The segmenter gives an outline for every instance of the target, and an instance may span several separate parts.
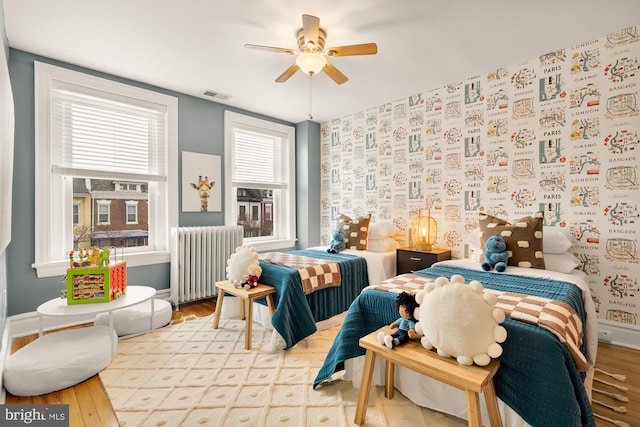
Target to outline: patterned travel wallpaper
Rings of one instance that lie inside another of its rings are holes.
[[[571,250],[580,257],[582,270],[588,275],[599,318],[637,326],[640,312],[640,249],[640,186],[639,182],[640,136],[639,94],[640,82],[640,27],[634,26],[596,39],[558,50],[510,67],[495,69],[488,73],[323,123],[321,127],[322,158],[321,175],[322,243],[328,244],[339,213],[356,215],[371,213],[374,220],[388,219],[408,233],[411,211],[428,205],[439,224],[438,244],[451,247],[455,258],[465,257],[468,233],[477,226],[477,214],[482,211],[511,221],[543,209],[545,213],[545,225],[566,226],[577,241]]]

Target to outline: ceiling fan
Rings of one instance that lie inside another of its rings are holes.
[[[285,82],[299,70],[311,76],[323,71],[338,84],[343,84],[349,79],[334,66],[327,61],[327,57],[369,55],[377,53],[377,45],[373,43],[341,46],[324,49],[326,34],[319,26],[319,18],[304,14],[302,18],[303,26],[298,32],[298,50],[250,44],[245,44],[245,47],[295,55],[297,55],[295,63],[280,75],[275,81],[279,83]]]

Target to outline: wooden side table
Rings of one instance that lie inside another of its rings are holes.
[[[267,304],[271,315],[273,315],[275,308],[272,294],[275,293],[275,288],[271,286],[260,284],[253,288],[246,290],[243,288],[236,288],[230,280],[216,282],[215,286],[219,289],[216,304],[215,314],[213,324],[214,329],[218,329],[222,305],[225,292],[235,296],[239,298],[241,319],[246,319],[246,327],[245,348],[250,351],[251,347],[252,321],[253,309],[253,302],[255,299],[266,298]]]
[[[430,250],[420,250],[411,246],[406,247],[401,247],[397,249],[397,274],[410,273],[429,267],[436,262],[440,261],[451,260],[451,249],[446,247],[434,248]]]
[[[391,349],[378,343],[377,336],[381,331],[387,334],[394,332],[390,327],[386,326],[358,340],[360,346],[366,349],[365,361],[354,423],[360,425],[364,424],[376,355],[385,359],[385,397],[392,399],[394,391],[394,366],[397,364],[465,391],[466,397],[468,417],[468,425],[474,427],[482,427],[482,422],[479,398],[479,393],[484,392],[491,427],[501,427],[502,423],[498,409],[493,377],[499,368],[499,359],[494,359],[486,366],[482,367],[474,365],[468,366],[458,364],[455,359],[442,357],[435,352],[426,350],[417,339],[408,341]]]

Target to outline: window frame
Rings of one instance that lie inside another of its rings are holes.
[[[35,215],[35,260],[32,266],[36,271],[38,277],[49,277],[65,274],[68,263],[67,255],[73,244],[72,204],[73,200],[72,177],[52,173],[50,138],[50,95],[54,81],[61,81],[95,90],[102,90],[114,96],[154,103],[165,107],[166,130],[165,159],[166,180],[161,182],[149,182],[149,241],[152,246],[138,247],[125,251],[128,266],[138,266],[170,262],[170,230],[178,225],[178,172],[177,168],[178,148],[178,101],[175,97],[41,62],[34,61],[35,90]]]
[[[125,224],[130,225],[134,225],[138,224],[138,203],[140,203],[136,200],[131,200],[129,201],[125,201]],[[130,221],[129,216],[129,208],[133,208],[132,216],[133,214],[136,218],[132,221]]]
[[[252,245],[257,251],[284,249],[293,248],[296,242],[296,218],[295,143],[295,127],[285,125],[244,115],[227,110],[224,114],[225,168],[225,225],[237,225],[238,211],[237,188],[250,188],[269,189],[273,190],[275,207],[274,236],[245,237],[243,243]],[[235,161],[233,155],[234,129],[246,129],[271,135],[277,134],[286,146],[287,160],[283,170],[287,179],[287,189],[276,189],[264,184],[248,187],[246,182],[236,186],[232,179],[232,172]],[[251,210],[248,205],[247,213],[250,214]],[[277,193],[281,193],[281,197],[277,197]],[[272,204],[272,215],[274,209]]]
[[[76,226],[80,224],[80,204],[81,204],[79,200],[73,200],[72,209],[72,226]]]
[[[111,225],[111,200],[96,200],[96,216],[95,220],[96,225],[102,225],[107,226]],[[106,221],[102,221],[100,217],[104,215],[107,217]],[[102,212],[100,208],[106,208],[106,212]]]

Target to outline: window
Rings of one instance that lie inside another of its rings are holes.
[[[115,182],[115,190],[118,191],[131,191],[140,192],[141,190],[141,184],[139,183]]]
[[[138,222],[138,201],[127,201],[125,202],[126,206],[126,224],[137,224]]]
[[[110,225],[110,207],[111,201],[97,200],[97,225]]]
[[[170,261],[169,244],[171,227],[177,226],[177,98],[58,67],[35,62],[36,176],[36,255],[34,264],[39,278],[64,274],[68,265],[68,253],[75,245],[120,242],[130,266],[143,265]],[[122,196],[117,196],[118,191],[127,191],[126,197],[144,204],[144,214],[138,206],[135,214],[138,224],[143,214],[149,229],[124,229],[130,217],[129,207]],[[85,200],[76,210],[73,198]],[[78,223],[74,228],[77,211]]]
[[[74,226],[79,225],[80,221],[80,201],[73,200],[73,205],[72,216],[73,218],[72,223]]]
[[[258,250],[283,249],[293,247],[296,239],[295,200],[295,129],[291,127],[226,111],[225,116],[225,222],[229,225],[241,224],[244,228],[244,242],[253,246]]]

